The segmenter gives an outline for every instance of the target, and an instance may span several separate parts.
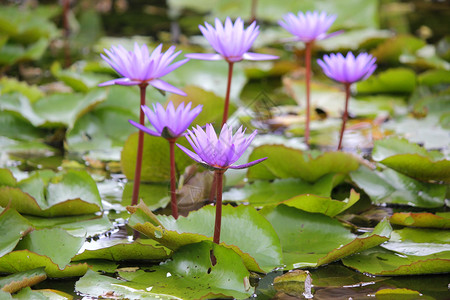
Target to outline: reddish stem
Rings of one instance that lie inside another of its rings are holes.
[[[177,201],[176,196],[176,180],[175,159],[175,143],[176,139],[174,138],[172,139],[168,139],[170,148],[170,186],[171,192],[170,190],[171,198],[171,206],[172,216],[176,219],[178,219],[179,214],[178,213]]]
[[[133,190],[131,205],[137,205],[139,196],[140,180],[141,176],[142,160],[143,152],[144,132],[141,130],[139,130],[138,135],[138,143],[136,163]],[[141,107],[143,105],[145,105],[145,95],[147,84],[139,84],[140,89],[140,108],[139,106],[140,113],[140,117],[139,121],[142,126],[144,126],[145,119],[145,115]]]
[[[213,180],[211,186],[209,197],[209,203],[213,203],[214,202],[214,198],[216,193],[216,184],[217,180],[215,172],[213,175]]]
[[[256,16],[257,4],[258,0],[252,0],[251,7],[251,16],[250,23],[254,22],[256,20]]]
[[[217,244],[221,243],[220,242],[221,223],[222,213],[222,196],[223,182],[223,178],[224,170],[217,170],[215,171],[216,183],[217,181],[216,187],[217,191],[216,202],[216,211],[215,222],[214,233],[213,242]]]
[[[338,148],[337,150],[341,150],[342,146],[343,135],[345,130],[346,122],[348,118],[348,104],[350,96],[350,85],[351,84],[347,83],[345,85],[345,90],[346,96],[344,113],[342,117],[342,126],[341,128],[339,141]]]
[[[233,62],[228,62],[229,67],[228,74],[227,88],[226,93],[224,109],[223,117],[221,127],[227,122],[229,108],[229,104],[231,85],[233,69]]]
[[[306,113],[305,136],[304,134],[305,139],[305,143],[309,146],[310,128],[310,90],[311,68],[311,52],[312,44],[313,43],[309,42],[305,44],[305,48],[306,52],[305,54],[306,76]]]

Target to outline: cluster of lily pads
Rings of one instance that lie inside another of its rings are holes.
[[[329,288],[354,289],[357,285],[374,287],[371,292],[377,297],[419,296],[430,291],[419,286],[389,283],[395,276],[449,273],[450,255],[446,233],[450,226],[450,215],[446,212],[450,167],[448,144],[449,71],[447,58],[421,57],[420,49],[431,46],[413,36],[391,36],[381,31],[352,30],[344,11],[337,9],[335,29],[348,29],[326,41],[321,41],[334,19],[323,13],[288,14],[280,24],[306,44],[304,62],[300,44],[284,43],[284,28],[267,26],[258,36],[256,22],[245,29],[243,19],[215,21],[215,27],[207,23],[199,29],[218,53],[187,53],[191,61],[177,60],[172,47],[165,52],[157,45],[151,54],[141,40],[100,40],[96,46],[109,64],[125,78],[114,80],[115,73],[99,59],[77,62],[65,70],[56,62],[49,69],[58,82],[54,85],[34,85],[8,77],[0,78],[0,148],[9,155],[0,171],[0,274],[0,296],[6,299],[41,297],[71,299],[72,295],[43,287],[47,278],[76,278],[75,291],[82,296],[151,299],[157,298],[180,299],[272,297],[278,293],[306,297],[319,296]],[[306,37],[294,30],[298,22],[310,23],[309,17],[328,25]],[[316,63],[310,59],[315,52],[358,52],[359,46],[370,54],[327,55]],[[370,11],[376,1],[354,1],[361,14]],[[233,135],[231,128],[243,125],[264,134],[245,136],[241,129]],[[350,88],[350,84],[372,74],[375,56],[380,67],[375,76]],[[268,89],[266,80],[275,81],[282,76],[282,88]],[[191,5],[169,0],[173,13]],[[216,236],[217,208],[221,208],[220,240]],[[328,77],[344,83],[345,89],[321,76],[320,65]],[[438,298],[448,292],[446,284],[433,291]],[[273,9],[259,17],[274,22]],[[368,18],[355,18],[359,28],[367,25]],[[13,37],[5,43],[5,51],[20,39]],[[224,170],[250,166],[244,162],[262,162],[244,170]],[[292,10],[304,9],[293,2],[285,1]],[[173,93],[166,97],[148,85]],[[129,238],[114,237],[128,228]],[[245,59],[270,61],[235,64]],[[133,241],[131,229],[141,233],[141,237]],[[337,271],[343,281],[330,283]],[[180,45],[188,52],[199,52],[197,48]],[[418,75],[407,67],[427,69]],[[214,170],[215,174],[195,164],[193,160]],[[216,196],[217,206],[204,205]],[[347,152],[333,151],[339,143]],[[171,202],[172,215],[163,210]],[[184,133],[192,123],[200,126]],[[354,73],[343,72],[347,63]],[[7,25],[8,17],[0,13],[3,23]],[[151,126],[144,123],[144,114],[149,118]],[[354,41],[355,34],[368,37]],[[116,85],[98,88],[105,82]],[[64,149],[66,156],[54,156]],[[269,91],[258,97],[261,88]],[[114,175],[106,178],[104,169]],[[248,52],[253,43],[256,52]],[[140,89],[124,86],[136,84]],[[144,106],[147,100],[154,108]],[[293,51],[300,62],[293,60]]]

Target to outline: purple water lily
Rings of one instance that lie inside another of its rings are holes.
[[[329,34],[326,34],[326,32],[330,27],[336,19],[337,15],[329,15],[325,12],[320,12],[316,11],[312,12],[308,11],[306,13],[300,12],[296,15],[292,13],[289,13],[283,16],[284,20],[278,21],[278,24],[293,35],[295,36],[294,40],[301,41],[306,43],[319,40],[325,39],[335,35],[341,33],[340,31]]]
[[[245,138],[245,130],[243,130],[241,126],[233,136],[232,129],[225,123],[218,138],[212,125],[207,123],[205,132],[199,125],[191,131],[189,129],[186,136],[195,153],[178,144],[176,145],[194,160],[201,164],[217,170],[225,170],[229,168],[234,169],[240,169],[252,166],[266,159],[264,158],[242,165],[233,165],[242,155],[249,146],[257,133],[256,129],[249,137]]]
[[[301,41],[305,43],[305,55],[306,77],[306,111],[305,134],[305,143],[309,146],[310,124],[310,90],[311,68],[311,51],[314,41],[325,39],[334,35],[341,33],[342,31],[335,32],[327,35],[326,32],[335,20],[337,16],[335,15],[329,15],[325,12],[316,12],[318,11],[311,12],[309,11],[305,13],[299,11],[297,15],[290,13],[283,16],[284,20],[280,20],[278,24],[293,35],[296,36],[291,40],[296,41]]]
[[[220,240],[222,205],[223,175],[228,168],[235,169],[240,169],[249,167],[263,161],[268,158],[263,158],[241,165],[233,165],[242,155],[249,146],[257,133],[256,129],[249,137],[245,137],[245,130],[240,127],[234,135],[231,128],[224,124],[220,133],[219,138],[216,134],[212,125],[207,123],[205,132],[199,125],[191,131],[189,129],[186,138],[194,150],[195,153],[178,144],[176,145],[194,160],[208,168],[215,169],[216,193],[216,212],[213,242],[219,244]]]
[[[198,116],[202,109],[202,105],[197,106],[191,110],[192,103],[190,102],[185,106],[184,102],[182,103],[175,109],[171,100],[167,105],[167,109],[164,109],[161,103],[153,104],[153,111],[147,106],[143,105],[141,108],[154,128],[154,130],[140,124],[134,121],[130,120],[129,121],[132,125],[152,136],[161,136],[168,139],[178,138],[183,135],[194,119]]]
[[[176,180],[175,157],[175,153],[174,148],[177,138],[183,135],[194,119],[198,116],[202,109],[202,105],[200,105],[191,110],[192,103],[190,102],[185,106],[184,102],[182,103],[175,109],[171,100],[167,105],[167,109],[164,109],[161,103],[153,104],[153,110],[144,105],[141,108],[155,129],[153,130],[131,120],[128,121],[141,131],[153,136],[160,136],[167,139],[169,143],[170,167],[171,208],[172,215],[176,220],[178,217],[178,209],[176,195]]]
[[[172,46],[165,52],[161,52],[162,48],[162,43],[150,54],[147,45],[143,44],[141,47],[135,42],[133,51],[126,50],[122,45],[116,46],[112,46],[110,50],[104,49],[106,55],[101,54],[102,58],[123,77],[118,79],[114,79],[100,84],[99,86],[104,86],[116,84],[121,85],[134,85],[149,84],[158,89],[182,95],[186,95],[183,91],[158,78],[166,75],[187,62],[190,59],[184,59],[170,65],[175,58],[182,52],[180,51],[174,53],[176,46]]]
[[[345,58],[341,53],[328,55],[324,55],[323,60],[318,59],[317,62],[322,68],[324,72],[328,77],[344,84],[346,96],[344,113],[342,117],[343,120],[339,139],[338,150],[342,149],[342,141],[348,115],[348,104],[350,96],[350,85],[355,82],[367,79],[375,70],[377,66],[375,63],[376,59],[371,55],[367,53],[360,53],[356,58],[352,52],[349,52]]]
[[[217,53],[216,54],[204,53],[194,53],[186,54],[185,56],[192,59],[209,60],[219,60],[224,59],[229,62],[237,62],[245,59],[248,60],[267,60],[278,59],[278,56],[249,52],[249,50],[259,34],[259,26],[254,22],[245,30],[243,19],[237,18],[234,25],[229,17],[227,17],[224,26],[219,19],[215,18],[215,28],[205,21],[205,27],[199,24],[199,29]]]
[[[318,59],[317,62],[322,68],[325,74],[330,78],[345,84],[350,84],[358,81],[367,79],[375,70],[377,66],[375,63],[376,59],[371,55],[367,53],[360,53],[356,58],[352,52],[349,52],[345,58],[341,53],[335,54],[325,55],[322,60]]]

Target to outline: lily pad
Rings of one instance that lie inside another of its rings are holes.
[[[227,205],[222,208],[221,244],[236,251],[242,258],[246,267],[250,270],[260,272],[267,272],[281,265],[282,261],[279,239],[272,227],[253,207],[245,206],[234,207]],[[215,218],[215,207],[206,206],[197,211],[192,212],[186,217],[181,217],[176,220],[170,216],[154,216],[142,202],[137,206],[127,208],[132,214],[129,220],[129,225],[170,249],[175,251],[181,246],[207,240],[212,240]]]
[[[413,206],[430,208],[444,206],[447,187],[444,185],[422,182],[404,175],[391,169],[387,169],[381,172],[371,170],[367,167],[361,166],[358,170],[350,172],[350,176],[352,180],[357,186],[365,191],[369,196],[373,203],[377,204],[388,203],[400,204]]]
[[[44,268],[39,268],[37,269],[21,272],[1,278],[0,281],[0,290],[11,293],[14,293],[22,288],[31,286],[36,284],[46,279],[47,277],[46,272],[45,274]]]
[[[410,93],[414,90],[416,83],[416,79],[414,71],[404,68],[393,68],[380,73],[376,76],[372,76],[366,80],[361,82],[357,83],[356,88],[358,93]]]
[[[9,169],[0,168],[0,186],[12,186],[12,187],[16,186],[17,182],[17,180]]]
[[[329,174],[322,177],[314,183],[310,183],[306,182],[301,179],[287,178],[289,179],[277,179],[271,182],[264,180],[257,180],[249,184],[247,184],[242,188],[233,188],[223,194],[223,200],[231,202],[247,202],[254,206],[261,207],[265,205],[277,204],[281,202],[292,198],[299,195],[308,194],[312,194],[321,197],[329,197],[333,188],[342,181],[342,176],[334,174]]]
[[[84,237],[77,237],[73,236],[61,229],[54,228],[52,229],[48,229],[34,230],[22,239],[15,249],[18,250],[27,250],[35,253],[39,255],[44,255],[52,260],[52,262],[56,263],[61,270],[70,263],[72,257],[75,256],[78,251],[84,243]]]
[[[446,273],[450,271],[450,251],[448,251],[421,256],[406,255],[385,249],[381,247],[376,247],[343,259],[343,263],[348,267],[358,270],[359,272],[368,273],[374,275],[412,275],[423,274]]]
[[[0,257],[13,250],[22,237],[26,235],[30,231],[34,228],[32,225],[14,209],[5,209],[0,215],[0,232],[2,232],[2,238],[0,241]]]
[[[419,213],[403,212],[395,213],[391,216],[390,221],[393,224],[406,226],[417,227],[429,228],[448,229],[450,228],[450,213],[435,214],[426,212]]]
[[[170,200],[169,194],[170,188],[168,184],[150,184],[140,183],[139,198],[147,205],[149,209],[153,211],[157,209],[166,207]],[[133,186],[133,182],[127,182],[125,185],[122,196],[122,200],[121,204],[124,208],[128,205],[131,205],[132,194]]]
[[[387,40],[381,44],[375,49],[370,52],[377,58],[377,63],[388,63],[392,65],[400,64],[400,57],[403,55],[414,55],[418,50],[426,45],[426,42],[423,40],[410,35],[398,35]]]
[[[282,145],[263,145],[254,149],[249,158],[249,162],[263,157],[269,157],[266,161],[249,169],[247,173],[248,178],[252,180],[259,179],[270,180],[280,178],[300,178],[305,181],[310,182],[314,182],[323,176],[330,173],[340,173],[345,174],[358,168],[360,162],[358,158],[351,154],[342,152],[327,152],[322,154],[310,153],[295,149],[286,147]]]
[[[183,246],[174,253],[173,259],[149,270],[139,270],[135,272],[119,272],[120,276],[132,283],[140,284],[142,286],[153,286],[151,293],[170,294],[185,299],[203,299],[231,297],[238,299],[243,299],[249,297],[253,292],[254,288],[251,287],[249,281],[249,273],[243,263],[240,256],[231,249],[205,241],[200,243]],[[214,266],[211,261],[211,254],[212,252],[217,262]]]
[[[379,223],[372,232],[359,236],[352,234],[339,222],[327,216],[305,212],[295,208],[284,205],[280,205],[274,208],[265,207],[260,211],[272,225],[280,238],[283,251],[283,258],[286,269],[290,269],[310,267],[317,267],[376,246],[388,240],[391,230],[389,223],[385,220]]]
[[[92,250],[87,249],[83,252],[75,256],[71,261],[78,261],[92,259],[101,259],[115,261],[124,261],[137,260],[141,261],[146,260],[162,260],[168,258],[170,253],[167,248],[157,244],[154,240],[144,240],[140,239],[130,243],[128,241],[118,240],[115,241],[106,247],[98,249]]]
[[[38,300],[42,299],[43,300],[72,300],[73,298],[72,296],[66,293],[59,291],[49,289],[35,290],[30,289],[32,288],[26,287],[16,294],[14,295],[12,299],[28,300],[29,299]]]
[[[141,181],[146,182],[168,182],[170,179],[170,167],[169,144],[165,138],[146,135],[144,135],[144,141],[142,167]],[[125,144],[121,156],[122,171],[129,180],[134,180],[136,161],[136,155],[138,139],[138,132],[130,135]],[[187,156],[183,151],[176,147],[175,150],[175,155],[176,169],[178,173],[182,173],[187,166],[194,163],[192,159]],[[179,138],[176,142],[190,149],[190,146],[185,138]]]
[[[450,183],[450,160],[444,158],[441,152],[435,151],[426,151],[426,149],[422,148],[403,139],[389,138],[391,139],[380,140],[375,142],[373,152],[373,159],[401,173],[419,180],[428,181],[442,181],[446,183]]]

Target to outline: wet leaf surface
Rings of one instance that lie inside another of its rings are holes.
[[[12,251],[23,236],[33,229],[32,225],[14,209],[5,209],[0,215],[0,230],[2,233],[2,238],[0,242],[0,257]]]
[[[5,292],[14,293],[25,287],[32,286],[46,279],[47,277],[46,272],[45,274],[44,268],[40,268],[32,270],[16,273],[0,279],[0,289]]]
[[[425,213],[415,213],[401,212],[399,213],[395,213],[391,216],[390,221],[393,224],[406,226],[417,227],[431,228],[446,229],[450,228],[450,213],[436,213],[436,214],[424,212]]]

